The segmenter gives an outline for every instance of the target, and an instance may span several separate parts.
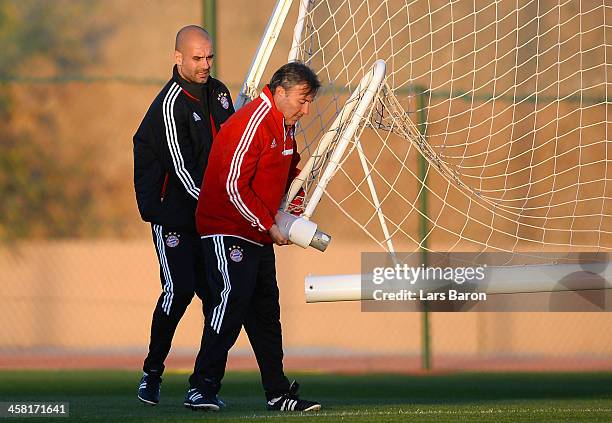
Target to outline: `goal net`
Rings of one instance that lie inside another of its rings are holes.
[[[336,206],[351,223],[384,250],[491,251],[608,251],[612,249],[611,182],[608,101],[608,82],[612,11],[607,1],[563,1],[333,0],[302,0],[290,58],[303,61],[317,71],[323,84],[310,115],[302,119],[298,136],[306,157],[319,156],[319,165],[305,179],[307,204],[325,167],[338,143],[333,141],[322,151],[319,142],[329,130],[340,135],[345,125],[334,125],[346,102],[379,58],[386,63],[386,76],[334,170],[334,176],[324,188],[323,207]]]

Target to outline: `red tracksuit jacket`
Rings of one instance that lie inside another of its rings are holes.
[[[293,134],[294,127],[285,128],[283,115],[275,106],[270,90],[267,85],[259,97],[239,110],[223,124],[213,143],[200,192],[196,213],[197,229],[200,235],[234,235],[259,243],[273,243],[267,231],[274,223],[274,217],[290,183],[299,172],[297,168],[300,158]]]

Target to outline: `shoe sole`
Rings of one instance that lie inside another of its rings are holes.
[[[314,411],[318,411],[321,409],[321,405],[320,404],[316,404],[303,410],[284,410],[272,409],[268,408],[268,411],[276,411],[281,413],[290,412],[303,412]]]
[[[143,398],[139,395],[138,394],[138,399],[142,402],[146,404],[154,406],[158,404],[158,402],[154,402],[149,400],[147,400]]]
[[[195,405],[188,403],[184,403],[184,406],[191,409],[195,411],[219,411],[219,406],[212,404]]]

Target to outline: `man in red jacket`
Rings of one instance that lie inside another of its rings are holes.
[[[197,228],[202,239],[211,299],[210,310],[206,310],[206,319],[201,348],[185,401],[186,406],[195,409],[218,410],[219,406],[216,396],[221,386],[229,350],[235,342],[243,325],[248,335],[258,363],[269,409],[287,411],[307,411],[320,409],[320,403],[299,399],[297,382],[290,383],[283,371],[283,357],[279,297],[276,276],[273,243],[281,246],[289,243],[274,222],[274,218],[291,181],[299,172],[297,168],[300,159],[294,137],[294,125],[307,113],[320,84],[316,74],[304,64],[293,62],[280,67],[259,97],[235,113],[222,127],[213,144],[199,197],[196,213]]]

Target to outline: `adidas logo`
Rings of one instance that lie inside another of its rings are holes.
[[[270,146],[270,148],[275,148],[277,147],[277,143],[275,138],[274,138]]]
[[[197,113],[193,112],[193,117],[195,122],[196,120],[196,122],[201,120],[200,116]]]

